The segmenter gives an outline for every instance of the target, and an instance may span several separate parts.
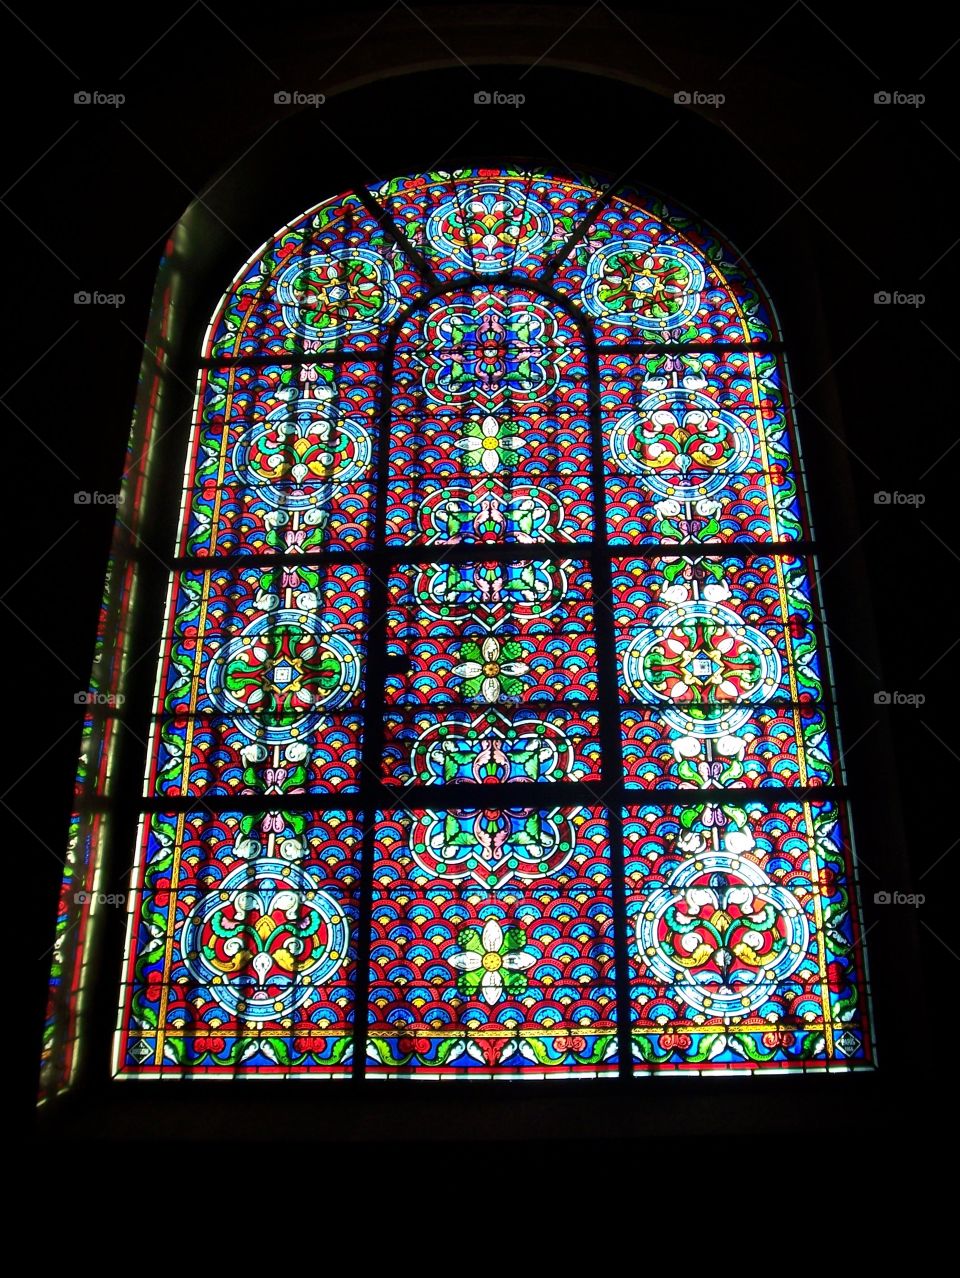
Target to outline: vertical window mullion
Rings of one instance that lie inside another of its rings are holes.
[[[376,476],[373,517],[373,550],[369,564],[367,659],[364,690],[362,765],[359,790],[363,833],[360,863],[359,914],[356,959],[355,1017],[353,1079],[360,1084],[365,1076],[366,1048],[368,1034],[373,873],[376,846],[377,812],[384,798],[380,782],[384,741],[383,692],[386,681],[387,629],[390,563],[386,541],[393,389],[392,370],[398,327],[395,323],[380,359],[380,391],[376,433]]]
[[[592,333],[586,340],[589,382],[594,528],[591,564],[594,599],[594,621],[597,655],[599,730],[602,754],[601,795],[607,810],[614,923],[615,977],[620,1078],[628,1078],[631,1071],[630,1003],[623,824],[623,773],[618,680],[613,613],[611,554],[607,537],[604,475],[605,471],[598,350]]]

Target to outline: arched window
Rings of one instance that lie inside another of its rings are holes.
[[[212,319],[204,346],[158,669],[139,841],[131,881],[114,1068],[117,1078],[234,1076],[547,1078],[731,1070],[851,1069],[872,1063],[867,984],[829,668],[784,352],[769,301],[728,244],[650,194],[537,171],[479,169],[406,177],[324,201],[282,229],[245,265]],[[81,805],[52,1005],[51,1070],[68,1078],[88,945],[72,898],[96,892],[99,806]],[[105,616],[120,628],[130,588],[120,581]],[[87,794],[105,793],[109,765]]]

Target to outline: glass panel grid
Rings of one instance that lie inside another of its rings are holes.
[[[119,1077],[567,1078],[738,1070],[852,1069],[871,1063],[866,980],[810,531],[783,360],[766,300],[711,233],[628,191],[603,200],[594,186],[535,173],[468,170],[399,179],[316,208],[278,234],[245,269],[211,328],[200,382],[152,731],[140,852],[134,874],[116,1063]]]

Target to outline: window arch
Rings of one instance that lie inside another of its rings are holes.
[[[325,201],[283,228],[245,265],[214,315],[205,338],[159,664],[138,848],[132,876],[114,1068],[117,1078],[233,1076],[546,1078],[727,1070],[852,1069],[872,1063],[867,984],[828,658],[784,353],[770,303],[728,244],[649,193],[541,171],[474,169],[399,178]],[[84,941],[57,955],[81,989]],[[96,879],[95,837],[68,879]],[[53,1036],[78,1000],[56,986]]]

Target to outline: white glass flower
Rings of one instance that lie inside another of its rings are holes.
[[[655,504],[655,509],[658,516],[663,519],[676,517],[681,513],[681,505],[679,501],[672,499],[665,499]]]
[[[526,989],[527,979],[523,974],[536,961],[535,956],[525,952],[522,947],[526,942],[526,934],[518,927],[509,927],[505,930],[493,919],[488,919],[481,932],[474,928],[468,928],[457,937],[462,949],[450,957],[449,963],[462,974],[458,983],[461,992],[469,997],[479,995],[491,1007],[507,992],[512,995],[521,994]]]
[[[706,846],[706,841],[701,833],[692,831],[684,831],[677,837],[677,845],[680,851],[688,855],[696,855],[703,851]]]
[[[280,855],[286,860],[291,861],[295,861],[301,858],[306,852],[306,846],[303,840],[296,838],[288,838],[281,841],[279,847]]]
[[[755,841],[749,829],[738,829],[734,828],[727,831],[724,836],[724,845],[727,852],[734,854],[741,854],[750,851],[755,845]]]
[[[463,695],[469,699],[478,699],[490,703],[518,696],[522,689],[520,677],[528,673],[530,668],[526,662],[518,660],[523,650],[521,644],[514,640],[507,640],[503,643],[488,635],[480,644],[474,640],[465,640],[460,649],[461,662],[453,668],[453,674],[464,679]]]
[[[479,425],[470,422],[466,428],[466,436],[456,446],[471,456],[471,460],[479,463],[485,472],[492,473],[502,464],[513,465],[519,460],[516,450],[523,442],[521,437],[504,433],[500,423],[492,415],[487,415]]]

